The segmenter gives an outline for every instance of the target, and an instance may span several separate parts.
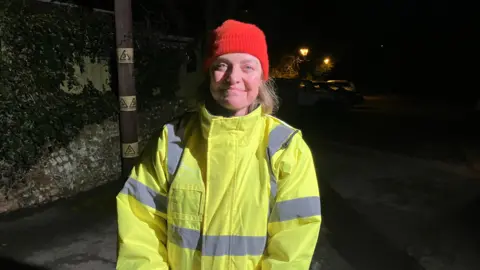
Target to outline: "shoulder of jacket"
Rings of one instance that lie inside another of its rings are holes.
[[[301,133],[299,129],[297,129],[276,117],[269,115],[266,116],[267,125],[269,128],[269,135],[267,149],[269,153],[270,157],[272,157],[281,150],[286,150],[294,140],[302,139],[301,137]],[[300,134],[298,137],[297,134]]]
[[[178,143],[182,142],[185,138],[185,134],[187,133],[188,124],[190,123],[194,116],[199,113],[195,111],[187,111],[182,114],[172,119],[166,123],[163,127],[162,131],[166,131],[166,138],[163,138],[170,142],[174,142]]]
[[[270,115],[266,115],[267,121],[270,122],[268,126],[270,126],[270,132],[271,132],[276,128],[281,126],[283,129],[288,130],[290,131],[292,136],[291,137],[289,136],[290,141],[294,136],[294,135],[299,134],[301,135],[302,133],[300,129],[298,129],[284,121],[274,116]]]
[[[267,114],[265,116],[268,122],[270,122],[274,125],[269,125],[275,127],[279,125],[282,125],[292,130],[297,131],[298,129],[289,124],[282,120],[272,115]]]

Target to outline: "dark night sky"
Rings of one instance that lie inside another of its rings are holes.
[[[459,2],[443,0],[372,0],[366,1],[344,0],[327,1],[305,0],[288,1],[268,0],[237,0],[239,7],[239,18],[244,18],[257,24],[266,32],[270,48],[274,50],[284,50],[290,47],[300,46],[302,43],[320,47],[329,46],[368,44],[395,46],[421,38],[434,41],[427,36],[446,36],[458,31],[457,25],[469,19],[465,15],[468,8]],[[190,35],[197,31],[201,31],[204,24],[202,0],[172,0],[179,5],[188,22]],[[134,12],[140,10],[139,4],[156,11],[166,11],[164,1],[148,0],[132,0]],[[88,0],[74,0],[75,2],[94,3],[95,7],[113,10],[113,0],[96,1]],[[248,14],[242,14],[241,10],[249,10]],[[226,1],[213,0],[221,4]]]
[[[448,80],[463,76],[464,71],[459,63],[470,57],[465,54],[465,41],[470,36],[469,31],[473,29],[472,25],[465,24],[469,19],[465,11],[466,7],[458,3],[454,5],[445,0],[435,1],[419,1],[411,0],[395,1],[391,0],[361,1],[342,0],[321,2],[304,0],[296,0],[294,6],[286,2],[263,1],[263,5],[252,6],[256,16],[254,20],[265,29],[269,40],[269,45],[274,58],[288,50],[293,51],[304,44],[320,54],[332,55],[337,63],[336,72],[337,76],[367,83],[374,81],[380,84],[394,83],[393,88],[406,88],[423,91],[450,87]],[[456,68],[449,68],[454,60]],[[417,85],[419,89],[414,89],[411,85]]]
[[[468,65],[472,63],[470,52],[474,46],[467,41],[475,36],[472,17],[474,9],[466,1],[428,0],[374,0],[364,1],[344,0],[326,1],[304,0],[289,1],[267,0],[238,0],[239,6],[237,18],[258,24],[266,33],[269,45],[270,57],[273,63],[286,53],[295,53],[298,48],[303,45],[309,46],[313,55],[329,55],[336,61],[335,76],[367,83],[389,84],[394,88],[406,88],[423,91],[443,89],[448,92],[452,85],[458,85],[456,78],[470,77]],[[203,33],[204,27],[203,1],[193,0],[182,0],[178,2],[186,18],[190,34]],[[164,1],[142,0],[133,0],[134,12],[140,2],[153,9],[165,11]],[[113,0],[101,1],[104,9],[113,9]],[[418,89],[410,86],[415,84]],[[248,13],[241,12],[248,9]]]

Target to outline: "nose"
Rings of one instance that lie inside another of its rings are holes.
[[[230,85],[234,85],[240,82],[241,78],[241,69],[235,65],[231,67],[229,74],[227,74],[227,81]]]

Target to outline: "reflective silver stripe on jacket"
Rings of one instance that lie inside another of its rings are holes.
[[[279,222],[291,220],[299,218],[306,218],[321,215],[320,198],[317,196],[310,197],[297,198],[280,202],[276,202],[271,214],[270,218],[270,222]]]
[[[283,124],[277,126],[270,132],[266,155],[268,160],[267,161],[269,167],[270,173],[270,214],[272,210],[275,203],[277,191],[277,179],[273,171],[272,157],[282,148],[287,147],[294,135],[299,130],[295,130]]]
[[[156,192],[147,186],[137,180],[130,177],[126,182],[123,188],[120,192],[121,193],[132,196],[138,201],[143,204],[157,210],[158,211],[167,214],[168,204],[168,200],[167,196]]]
[[[184,139],[185,125],[188,119],[182,119],[175,123],[166,123],[167,133],[167,160],[168,176],[169,176],[167,180],[170,187],[175,177],[176,173],[179,166],[182,156],[185,145]]]
[[[169,236],[168,238],[170,242],[180,247],[195,250],[201,250],[203,256],[223,256],[227,255],[234,256],[244,256],[248,255],[255,256],[259,256],[263,254],[267,239],[267,236],[249,236],[227,235],[202,235],[200,231],[196,230],[179,227],[169,224],[168,232]]]

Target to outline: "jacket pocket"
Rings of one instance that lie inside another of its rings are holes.
[[[203,214],[202,202],[204,199],[204,192],[202,187],[200,186],[188,184],[177,184],[172,187],[170,191],[169,200],[169,206],[168,213],[170,217],[175,219],[192,220],[196,220],[200,219]]]

